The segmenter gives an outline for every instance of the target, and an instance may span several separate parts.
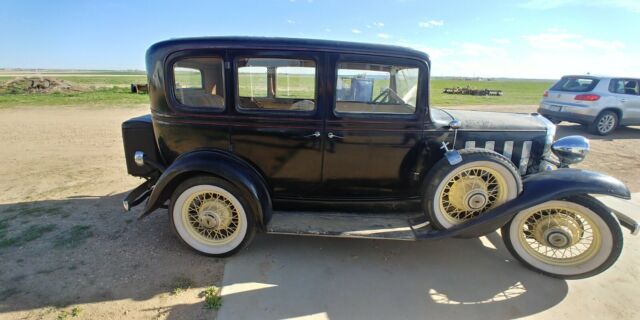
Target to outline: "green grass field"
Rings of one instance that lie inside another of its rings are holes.
[[[145,74],[126,72],[109,74],[102,72],[87,74],[82,73],[74,74],[70,73],[46,75],[45,76],[64,80],[87,89],[82,92],[38,94],[9,94],[0,90],[0,108],[19,106],[79,105],[86,106],[118,106],[135,105],[148,103],[148,96],[144,94],[131,94],[129,88],[130,83],[146,83],[146,78]],[[506,80],[482,81],[435,78],[431,80],[431,106],[477,105],[529,105],[538,103],[544,91],[551,86],[552,81],[510,79]],[[284,97],[309,97],[313,95],[308,89],[313,78],[306,76],[292,76],[287,79],[278,79],[278,88],[283,88],[287,85],[289,90],[280,89],[278,95]],[[498,89],[503,91],[504,95],[488,97],[443,94],[442,90],[446,87],[467,87],[475,88]],[[250,86],[248,77],[244,77],[240,83],[240,93],[248,95]],[[0,74],[0,87],[4,82],[14,79],[15,75]],[[266,81],[264,86],[254,86],[254,94],[266,94]],[[374,93],[382,87],[387,86],[376,82],[374,86]]]

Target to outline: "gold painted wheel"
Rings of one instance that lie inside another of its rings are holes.
[[[231,200],[220,193],[207,190],[191,194],[184,203],[182,207],[182,218],[188,232],[193,236],[199,239],[206,244],[217,246],[225,244],[231,241],[238,235],[240,218],[238,210]]]
[[[519,219],[516,227],[519,231],[518,241],[527,252],[543,263],[560,266],[575,266],[591,259],[600,249],[602,245],[602,236],[599,228],[589,215],[582,212],[574,204],[556,201],[543,206],[537,207],[535,211],[531,211]]]
[[[250,217],[247,213],[245,207],[238,197],[238,191],[231,184],[216,178],[203,177],[190,179],[185,182],[177,189],[172,198],[170,210],[172,223],[179,237],[190,247],[203,254],[217,256],[224,256],[235,252],[248,243],[254,232],[250,222]]]
[[[485,166],[478,166],[459,171],[451,177],[446,182],[439,195],[438,202],[444,218],[453,225],[461,223],[476,217],[482,213],[494,207],[503,203],[507,200],[507,183],[505,178],[493,168]]]
[[[592,276],[609,268],[618,258],[622,249],[623,242],[622,233],[619,223],[611,213],[609,209],[595,198],[585,195],[580,195],[564,200],[553,200],[533,206],[516,214],[510,222],[502,228],[502,236],[506,246],[515,257],[530,268],[554,277],[576,279]]]

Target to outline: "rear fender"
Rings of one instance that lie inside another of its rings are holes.
[[[523,179],[523,192],[516,198],[507,202],[496,208],[482,214],[477,218],[449,229],[427,235],[423,238],[442,238],[446,237],[475,238],[492,232],[506,224],[509,220],[519,212],[523,210],[547,201],[565,198],[582,194],[598,194],[609,195],[625,199],[630,199],[630,193],[627,187],[620,181],[612,177],[591,171],[567,168],[533,174]]]
[[[213,150],[199,150],[183,154],[179,157],[164,171],[155,184],[141,216],[144,217],[158,208],[168,200],[178,184],[188,178],[199,175],[213,175],[229,181],[238,187],[251,201],[252,210],[256,215],[256,221],[261,221],[263,226],[270,220],[272,208],[271,199],[265,181],[258,171],[245,161],[234,155],[223,151]]]

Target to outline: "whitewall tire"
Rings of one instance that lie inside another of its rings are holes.
[[[549,201],[532,207],[520,212],[501,230],[502,236],[506,246],[515,257],[528,267],[550,276],[561,278],[576,279],[588,277],[601,273],[612,265],[618,258],[622,249],[623,239],[621,229],[618,222],[604,205],[597,200],[589,196],[579,196],[568,199]]]
[[[185,181],[176,189],[172,198],[169,212],[173,229],[181,240],[190,247],[200,253],[213,256],[224,256],[231,255],[247,245],[255,233],[253,221],[249,206],[237,187],[224,180],[212,177],[197,177]]]

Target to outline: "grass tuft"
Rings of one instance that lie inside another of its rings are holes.
[[[215,310],[219,310],[222,305],[222,301],[223,299],[221,295],[220,297],[220,290],[218,287],[214,286],[210,286],[202,292],[200,296],[205,298],[205,308],[208,309]]]
[[[172,287],[173,287],[172,291],[170,292],[174,295],[177,295],[189,289],[195,285],[194,281],[188,278],[180,277],[174,279]]]

